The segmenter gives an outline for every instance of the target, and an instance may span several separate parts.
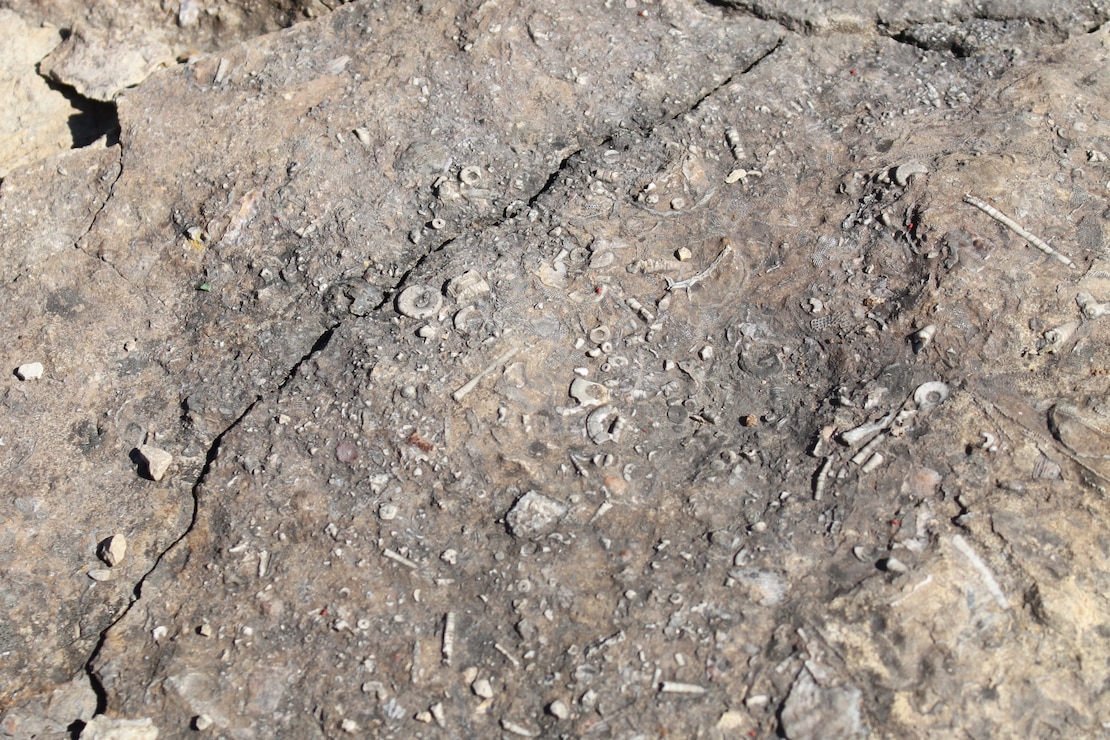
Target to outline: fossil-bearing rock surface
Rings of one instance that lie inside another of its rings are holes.
[[[5,380],[0,388],[0,736],[23,737],[937,737],[1096,737],[1110,728],[1110,544],[1105,533],[1110,481],[1110,7],[1104,2],[699,2],[687,0],[352,2],[0,3],[0,27],[27,29],[0,74],[22,114],[0,117],[0,263]]]

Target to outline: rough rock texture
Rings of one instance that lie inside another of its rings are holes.
[[[57,29],[49,27],[33,27],[13,11],[0,8],[0,36],[3,40],[0,57],[0,97],[5,103],[0,110],[0,178],[7,176],[8,172],[41,157],[49,157],[71,147],[73,143],[67,124],[67,118],[78,113],[61,93],[53,91],[45,81],[35,73],[35,64],[62,41]]]
[[[91,719],[79,692],[95,688],[101,721],[151,719],[161,738],[186,735],[202,724],[227,737],[578,735],[841,736],[1089,736],[1107,727],[1105,494],[1110,476],[1108,200],[1110,196],[1110,31],[1104,6],[1074,3],[1036,24],[1037,4],[870,7],[864,3],[720,3],[600,3],[588,10],[535,3],[352,3],[288,30],[195,54],[118,95],[119,137],[15,170],[0,187],[6,366],[43,361],[44,377],[3,390],[0,539],[6,553],[0,622],[0,731],[16,737]],[[96,548],[112,534],[127,537],[127,558],[103,572]],[[150,480],[140,451],[154,446],[174,457],[162,480]]]

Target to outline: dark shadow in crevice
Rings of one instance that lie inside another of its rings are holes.
[[[60,83],[43,74],[44,79],[49,87],[63,96],[79,112],[70,116],[67,122],[73,142],[72,149],[87,147],[103,137],[107,138],[106,145],[110,147],[119,143],[120,125],[116,104],[94,100],[82,96],[71,86]]]

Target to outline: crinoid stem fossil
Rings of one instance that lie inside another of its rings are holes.
[[[493,362],[482,370],[452,394],[453,399],[458,402],[475,388],[480,381],[518,353],[519,348],[513,348],[506,351]]]
[[[442,658],[444,664],[450,666],[452,661],[454,646],[456,623],[456,615],[454,611],[450,611],[445,614],[444,627],[441,650]]]
[[[1043,240],[1027,230],[1015,221],[994,207],[971,195],[965,195],[963,201],[979,209],[1023,238],[1030,244],[1046,254],[1058,260],[1073,269],[1077,269],[1076,265],[1070,258],[1056,250]]]
[[[667,292],[683,289],[687,290],[708,277],[715,271],[726,256],[731,253],[732,247],[731,239],[722,239],[723,243],[722,250],[709,266],[699,273],[687,279],[679,281],[673,281],[667,277]]]
[[[961,535],[957,534],[952,536],[952,543],[968,560],[981,577],[989,592],[999,606],[1004,610],[1008,610],[1010,606],[1008,601],[990,569]]]

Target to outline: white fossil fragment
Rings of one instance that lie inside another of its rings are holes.
[[[916,161],[910,161],[896,167],[894,171],[894,180],[900,186],[905,187],[909,182],[911,177],[915,175],[929,175],[928,168],[920,162]]]
[[[948,399],[950,391],[948,385],[939,381],[932,381],[921,384],[915,391],[913,398],[918,407],[922,409],[927,409],[942,404]]]
[[[732,244],[730,239],[722,239],[723,244],[722,250],[709,266],[699,273],[689,278],[677,282],[667,278],[668,292],[683,289],[687,290],[708,277],[717,269],[726,256],[730,254],[732,250]]]
[[[851,458],[851,462],[856,465],[863,465],[875,452],[884,439],[883,436],[876,436],[866,444]]]
[[[670,681],[661,681],[659,688],[660,693],[668,693],[692,695],[702,695],[707,693],[708,689],[699,685],[687,683]]]
[[[911,340],[913,351],[918,353],[925,349],[932,341],[936,335],[937,329],[936,324],[929,324],[911,335]]]
[[[520,348],[511,348],[505,352],[492,363],[483,369],[476,375],[452,394],[452,398],[457,402],[459,401],[473,390],[481,380],[517,354]]]
[[[425,319],[435,316],[439,311],[442,305],[442,297],[438,291],[428,286],[413,285],[406,288],[397,296],[396,303],[397,311],[408,318]]]
[[[668,259],[653,259],[644,259],[635,261],[627,266],[627,272],[637,274],[654,274],[662,272],[676,271],[682,264],[676,260]]]
[[[534,731],[508,719],[502,717],[500,724],[503,730],[510,734],[525,737],[540,737],[539,731]]]
[[[507,649],[498,643],[494,643],[493,648],[510,662],[514,667],[519,668],[521,664],[519,659],[518,659]]]
[[[609,441],[618,442],[624,423],[617,409],[610,405],[603,405],[591,412],[587,418],[586,423],[587,435],[596,444],[602,444]]]
[[[995,602],[1004,610],[1008,610],[1010,605],[992,572],[980,557],[961,535],[957,534],[952,536],[952,543],[969,561],[973,567],[979,574]]]
[[[1060,351],[1063,347],[1071,338],[1079,328],[1079,321],[1071,321],[1043,332],[1045,344],[1038,352],[1042,354],[1054,354]]]
[[[1023,238],[1029,244],[1073,269],[1077,269],[1077,265],[1068,257],[1054,249],[1044,241],[1029,231],[997,209],[981,200],[970,195],[965,195],[964,201],[982,211]]]
[[[385,548],[381,554],[405,567],[416,570],[419,566],[413,561],[388,548]]]
[[[866,439],[880,432],[886,428],[893,419],[893,414],[890,414],[877,421],[865,423],[854,428],[841,433],[840,437],[843,442],[851,447],[854,447]]]
[[[1083,313],[1087,318],[1092,319],[1110,314],[1110,302],[1099,302],[1089,293],[1081,292],[1076,295],[1076,302]]]
[[[878,468],[885,460],[885,456],[880,452],[875,452],[861,467],[861,472],[865,473],[869,473]]]
[[[569,391],[569,395],[577,401],[582,406],[595,406],[607,403],[609,399],[609,390],[604,385],[590,381],[580,377],[576,377],[571,383]]]
[[[591,342],[599,345],[608,341],[611,337],[611,332],[608,326],[600,325],[589,331],[589,338]]]
[[[564,720],[570,717],[570,713],[569,708],[566,703],[560,700],[553,700],[547,707],[547,712],[552,716],[559,720]]]
[[[470,186],[476,185],[483,179],[483,175],[481,167],[474,165],[462,167],[459,174],[459,181],[465,185]]]
[[[895,557],[888,557],[879,561],[877,565],[883,570],[893,573],[899,574],[903,574],[908,572],[910,568]]]
[[[814,500],[819,501],[822,499],[827,483],[828,472],[831,467],[833,461],[833,457],[826,457],[816,475],[814,486]]]
[[[450,666],[453,654],[456,624],[456,616],[454,611],[448,611],[445,617],[441,651],[444,664]]]
[[[490,287],[487,281],[475,270],[469,270],[453,278],[447,283],[446,290],[447,294],[460,305],[464,306],[475,302],[490,293]]]

